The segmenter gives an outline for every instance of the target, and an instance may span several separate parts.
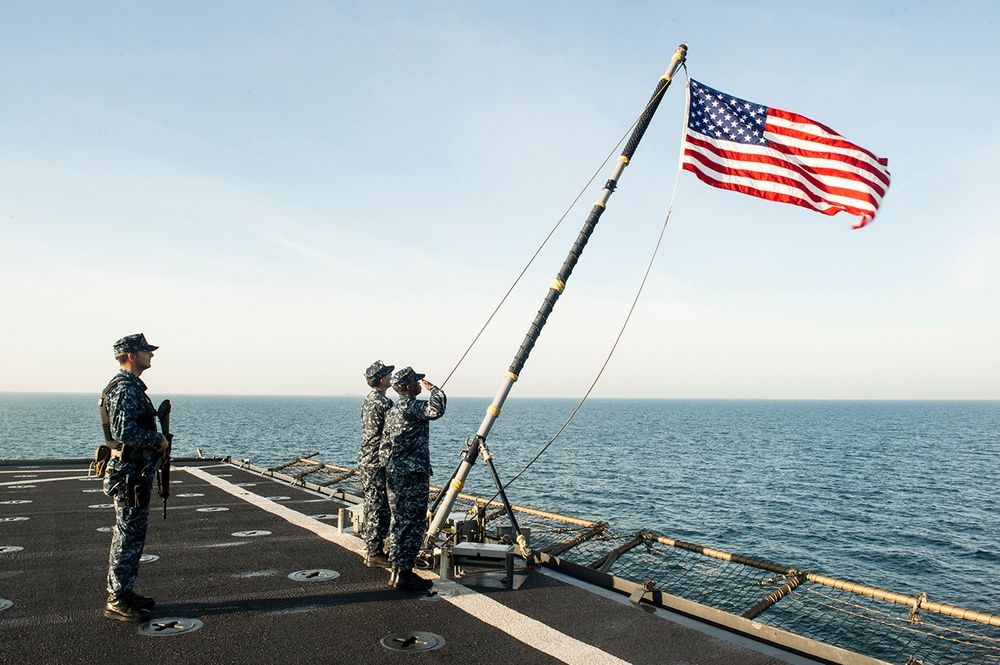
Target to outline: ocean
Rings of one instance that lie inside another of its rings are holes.
[[[1000,615],[1000,401],[823,401],[591,399],[547,452],[506,490],[513,503],[587,519],[608,521],[618,534],[642,530],[907,594],[927,593],[930,599]],[[170,397],[176,456],[227,455],[262,466],[314,452],[328,463],[354,467],[360,435],[360,397],[172,396],[152,394],[155,403]],[[101,440],[96,394],[0,393],[0,459],[89,458]],[[509,398],[487,441],[501,479],[510,480],[544,446],[573,410],[577,400]],[[446,416],[431,424],[433,482],[444,483],[457,464],[466,439],[477,431],[490,398],[451,398]],[[467,480],[466,491],[491,497],[496,486],[480,461]]]

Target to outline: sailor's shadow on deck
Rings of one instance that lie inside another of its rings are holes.
[[[362,591],[351,591],[339,593],[332,591],[326,593],[274,598],[270,597],[250,597],[211,599],[186,602],[158,603],[153,612],[153,618],[173,616],[183,616],[192,618],[243,613],[256,614],[290,614],[303,613],[336,606],[388,602],[397,602],[402,598],[416,598],[417,594],[385,588]]]

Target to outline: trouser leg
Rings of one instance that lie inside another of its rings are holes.
[[[389,533],[390,523],[390,509],[386,484],[386,470],[382,467],[364,470],[362,478],[365,501],[363,538],[370,552],[380,552],[383,548],[385,540]]]
[[[417,556],[421,548],[426,528],[426,519],[429,485],[429,475],[422,473],[397,475],[389,474],[387,480],[392,511],[393,536],[391,560],[402,570],[411,570],[415,564]]]
[[[142,555],[148,524],[149,506],[131,508],[116,502],[116,519],[109,556],[109,565],[107,581],[107,589],[110,595],[118,595],[133,588],[138,574],[139,560]]]

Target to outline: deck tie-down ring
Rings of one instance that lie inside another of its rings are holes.
[[[380,644],[390,650],[411,653],[423,652],[437,649],[444,645],[444,639],[440,636],[433,633],[421,631],[407,631],[391,634],[381,638]]]
[[[141,634],[149,636],[171,636],[191,632],[197,630],[203,626],[202,620],[180,617],[165,617],[141,624],[137,630]]]
[[[327,569],[309,569],[293,572],[288,575],[289,578],[296,581],[311,582],[321,582],[331,580],[340,576],[339,572]]]

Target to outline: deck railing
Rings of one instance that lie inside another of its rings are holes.
[[[611,525],[515,505],[519,525],[542,564],[628,596],[638,606],[648,609],[657,607],[687,615],[821,659],[848,664],[885,662],[906,665],[1000,664],[1000,616],[930,600],[926,594],[912,596],[646,532],[617,534]],[[355,470],[314,461],[316,453],[265,469],[243,462],[238,465],[328,494],[360,501],[360,482]],[[453,508],[476,522],[478,536],[490,540],[504,539],[509,522],[500,503],[463,493]],[[432,487],[432,500],[439,490]]]

